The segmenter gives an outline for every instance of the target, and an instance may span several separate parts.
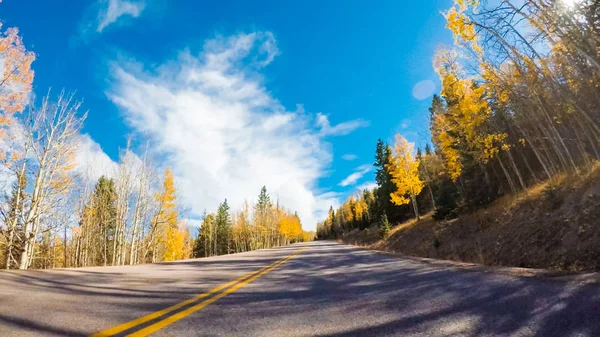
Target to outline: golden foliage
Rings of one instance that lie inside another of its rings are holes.
[[[165,244],[164,261],[172,261],[185,259],[190,257],[189,236],[189,230],[181,223],[175,226],[170,226],[166,228]]]
[[[482,163],[486,163],[498,155],[500,148],[506,151],[511,147],[503,142],[507,139],[507,133],[499,133],[491,132],[488,126],[491,115],[491,109],[488,102],[488,82],[478,83],[475,78],[463,77],[461,68],[457,61],[449,57],[450,53],[439,53],[435,63],[437,71],[442,81],[442,95],[448,104],[445,112],[433,116],[431,128],[434,142],[442,153],[448,175],[455,181],[461,175],[463,166],[459,148],[463,148],[472,153],[476,160]],[[487,72],[485,76],[492,77],[491,72]]]
[[[154,221],[160,231],[160,236],[164,246],[163,257],[164,261],[171,261],[183,258],[185,243],[188,236],[180,227],[178,220],[178,212],[176,208],[176,191],[174,185],[174,178],[171,170],[168,167],[165,171],[165,176],[163,184],[163,188],[161,192],[155,194],[155,198],[159,206],[159,210],[155,217]]]
[[[411,201],[411,197],[418,195],[421,191],[424,185],[419,176],[418,168],[420,163],[413,157],[413,146],[402,136],[397,134],[389,166],[389,170],[392,177],[392,181],[396,187],[396,191],[390,194],[391,200],[394,204],[399,205],[407,204]]]

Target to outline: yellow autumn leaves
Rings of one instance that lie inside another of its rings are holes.
[[[419,176],[419,161],[415,159],[413,155],[414,149],[412,145],[401,135],[396,135],[394,146],[388,167],[391,177],[396,189],[390,196],[393,203],[397,205],[402,205],[407,204],[412,201],[415,217],[419,217],[416,201],[416,196],[421,193],[424,186],[423,182]]]
[[[279,226],[279,230],[280,234],[284,237],[284,242],[291,242],[298,238],[303,236],[303,232],[300,220],[296,215],[288,213],[281,209],[277,209],[277,215]]]
[[[191,256],[191,249],[189,231],[183,224],[178,221],[178,212],[176,208],[176,194],[173,176],[171,170],[167,168],[165,172],[165,177],[162,191],[155,194],[155,198],[159,206],[159,210],[153,222],[157,224],[161,230],[161,242],[163,246],[162,256],[164,261],[171,261],[180,260]]]

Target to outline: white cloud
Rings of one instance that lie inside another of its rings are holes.
[[[182,198],[191,211],[190,218],[198,218],[204,209],[215,210],[220,202],[226,197],[234,209],[241,207],[245,199],[254,200],[265,184],[273,199],[299,214],[305,229],[314,229],[316,222],[325,215],[330,205],[339,205],[337,193],[317,191],[317,182],[331,162],[330,146],[321,138],[325,134],[345,134],[356,128],[340,125],[332,127],[322,122],[319,130],[313,128],[315,121],[298,106],[296,111],[288,111],[266,88],[259,70],[270,63],[278,52],[273,34],[258,32],[227,37],[218,37],[205,43],[203,52],[196,56],[185,50],[178,59],[153,69],[144,69],[143,65],[132,62],[128,64],[112,64],[113,83],[107,94],[114,103],[119,106],[127,122],[136,133],[150,138],[156,152],[165,158],[164,164],[172,168],[181,187]],[[323,121],[322,114],[316,117]]]
[[[77,164],[75,171],[93,183],[103,175],[110,177],[114,177],[118,164],[113,161],[102,149],[99,144],[94,141],[88,134],[82,134],[80,137],[79,145],[75,159]]]
[[[418,100],[422,100],[426,99],[431,96],[432,96],[435,90],[435,84],[433,81],[429,80],[424,80],[419,82],[413,87],[412,92],[413,97]]]
[[[361,192],[366,189],[371,190],[372,190],[377,187],[377,183],[373,181],[367,181],[369,182],[365,182],[357,186],[357,190],[360,192]]]
[[[342,159],[348,161],[352,161],[357,159],[358,157],[357,155],[353,154],[345,154],[341,156]]]
[[[100,33],[108,26],[117,22],[121,17],[130,16],[136,19],[146,7],[145,1],[110,0],[104,0],[100,2],[101,9],[98,14],[96,31]]]
[[[184,218],[182,221],[182,222],[186,227],[195,231],[200,228],[202,223],[202,219],[196,219],[188,218]],[[196,233],[191,233],[192,235],[196,235]]]
[[[344,186],[353,185],[359,180],[367,173],[371,171],[373,167],[369,164],[365,164],[355,168],[355,169],[353,173],[348,176],[338,184],[341,186]]]
[[[346,135],[352,132],[357,129],[369,126],[370,124],[369,122],[361,119],[351,120],[352,121],[343,122],[332,127],[327,116],[321,113],[317,113],[316,124],[320,129],[320,136],[337,136]]]
[[[275,56],[279,55],[279,50],[277,47],[276,40],[271,32],[264,32],[264,40],[260,46],[260,51],[265,54],[266,54],[266,58],[260,62],[260,66],[265,66],[271,63],[275,57]]]

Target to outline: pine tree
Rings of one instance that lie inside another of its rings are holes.
[[[108,265],[108,261],[112,261],[110,246],[112,247],[116,225],[116,219],[117,213],[116,202],[117,198],[115,188],[114,180],[101,176],[96,184],[90,205],[88,207],[91,214],[91,221],[88,225],[99,227],[100,238],[102,246],[100,255],[96,257],[96,264]]]
[[[425,146],[425,155],[428,156],[432,154],[431,147],[428,142]]]
[[[381,238],[385,238],[388,236],[391,229],[391,226],[386,214],[383,214],[381,218],[381,220],[379,224],[380,236]]]
[[[226,198],[219,206],[215,218],[215,224],[218,241],[217,244],[217,253],[218,255],[230,253],[230,243],[231,223],[230,208],[227,202]]]
[[[215,214],[204,211],[202,218],[202,222],[199,231],[198,236],[194,245],[194,257],[207,257],[211,256],[216,255],[214,243],[215,243],[215,237],[216,233],[215,228]]]
[[[391,175],[388,168],[389,162],[390,164],[391,151],[390,147],[380,139],[378,139],[376,147],[376,152],[374,166],[377,167],[375,175],[375,179],[378,186],[375,192],[376,196],[376,206],[375,219],[381,219],[382,214],[394,214],[395,210],[393,204],[392,206],[390,195],[395,191],[395,187],[391,179]]]
[[[261,190],[259,195],[257,204],[255,206],[255,212],[258,212],[259,214],[263,215],[269,211],[272,206],[272,203],[269,195],[267,192],[266,186],[262,186]]]
[[[273,212],[273,205],[269,195],[267,192],[266,186],[262,186],[257,202],[254,208],[254,222],[259,232],[265,233],[263,240],[259,243],[264,247],[271,247],[275,245],[275,241],[277,234],[277,226]]]
[[[375,209],[375,201],[373,196],[373,192],[367,189],[366,188],[363,192],[362,200],[363,199],[366,205],[366,209],[363,213],[362,219],[362,223],[360,228],[363,229],[367,228],[375,219],[374,215]]]
[[[329,230],[328,237],[331,238],[335,238],[337,234],[337,229],[335,228],[336,224],[336,215],[332,205],[330,207],[328,215],[327,223]]]

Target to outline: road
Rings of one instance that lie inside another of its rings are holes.
[[[573,284],[471,271],[407,260],[332,242],[325,241],[299,244],[273,249],[216,257],[150,265],[15,272],[0,272],[0,336],[76,336],[103,335],[128,336],[332,336],[600,336],[600,285]]]

